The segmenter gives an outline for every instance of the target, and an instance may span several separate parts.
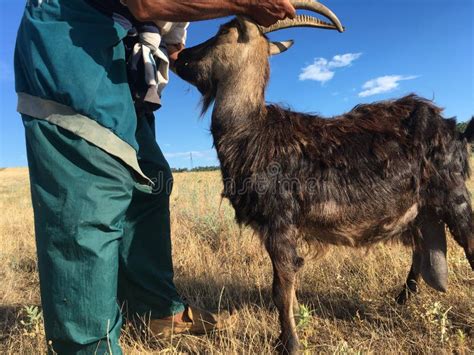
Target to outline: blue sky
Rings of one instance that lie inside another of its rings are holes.
[[[295,39],[295,45],[287,52],[271,59],[271,79],[266,100],[288,105],[295,110],[318,113],[327,116],[337,115],[349,110],[357,104],[397,97],[413,92],[431,99],[444,108],[446,116],[457,116],[459,121],[465,121],[474,114],[474,45],[473,0],[324,0],[325,4],[337,13],[347,30],[343,35],[336,32],[310,29],[288,29],[270,35],[274,40]],[[196,90],[173,75],[163,98],[163,108],[157,112],[157,139],[172,167],[190,167],[189,152],[193,152],[194,166],[217,164],[209,130],[209,115],[199,120],[199,96]],[[20,117],[16,112],[13,72],[13,53],[16,31],[22,12],[24,1],[0,0],[2,7],[0,15],[0,166],[27,166],[23,130]],[[193,23],[189,32],[188,45],[194,45],[207,39],[217,31],[218,25],[228,19]]]

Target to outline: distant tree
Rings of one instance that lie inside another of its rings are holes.
[[[188,172],[189,170],[186,168],[171,168],[171,171],[174,173]]]
[[[464,132],[467,127],[467,126],[470,121],[470,120],[474,120],[474,115],[470,117],[472,118],[465,120],[467,121],[462,122],[458,122],[456,126],[457,130],[462,133],[463,132]]]
[[[200,166],[192,169],[191,171],[195,172],[212,171],[216,171],[220,169],[220,167],[218,166]]]
[[[172,173],[191,172],[196,172],[215,171],[220,170],[220,167],[218,166],[199,166],[192,169],[184,168],[171,168]]]
[[[468,123],[470,120],[468,120],[464,122],[457,123],[456,128],[459,132],[463,133],[466,130]],[[471,150],[474,154],[474,144],[471,144]],[[471,119],[472,120],[474,120],[474,116],[472,116]]]
[[[456,128],[460,133],[464,132],[467,126],[467,121],[465,122],[461,122],[457,123]]]

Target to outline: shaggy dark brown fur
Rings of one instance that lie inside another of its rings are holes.
[[[268,73],[268,42],[249,21],[238,19],[224,26],[216,37],[199,46],[182,51],[177,63],[177,71],[180,76],[197,86],[204,96],[206,106],[215,99],[211,130],[220,162],[224,184],[224,196],[230,200],[239,223],[252,226],[259,234],[271,258],[274,271],[273,296],[280,315],[281,328],[280,351],[294,353],[299,345],[291,306],[296,300],[294,286],[296,273],[305,263],[297,252],[298,241],[305,240],[318,247],[326,245],[369,246],[379,241],[401,239],[414,246],[413,263],[404,289],[396,299],[403,304],[410,293],[415,293],[420,274],[433,287],[444,291],[446,284],[444,223],[448,225],[455,239],[464,249],[469,262],[474,269],[474,239],[472,231],[473,221],[470,198],[464,182],[469,175],[467,140],[472,140],[473,121],[463,137],[456,132],[454,119],[443,119],[440,109],[428,100],[412,95],[396,100],[358,106],[346,114],[329,119],[290,111],[274,105],[264,105],[264,94]]]

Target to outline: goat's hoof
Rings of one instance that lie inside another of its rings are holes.
[[[283,355],[294,355],[298,354],[299,348],[299,343],[297,339],[293,338],[287,339],[285,340],[280,336],[276,343],[275,349],[278,354]]]
[[[418,292],[416,291],[418,290],[410,290],[409,288],[405,287],[403,289],[394,300],[400,305],[405,305],[406,303],[409,299],[411,297]]]
[[[405,305],[409,297],[408,291],[404,290],[402,290],[395,299],[396,302],[400,305]]]

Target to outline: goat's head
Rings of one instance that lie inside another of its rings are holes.
[[[176,71],[181,78],[196,86],[203,95],[205,110],[215,95],[218,84],[226,82],[235,75],[247,75],[247,80],[262,81],[264,87],[268,74],[268,56],[278,54],[286,50],[292,45],[294,41],[270,42],[264,34],[289,27],[312,27],[329,29],[344,30],[337,16],[330,10],[323,5],[313,0],[291,1],[296,9],[303,9],[319,13],[330,19],[331,23],[327,23],[316,18],[306,15],[299,15],[294,19],[282,20],[269,27],[264,27],[259,25],[247,18],[240,16],[221,26],[217,34],[202,44],[183,50],[176,61]]]

